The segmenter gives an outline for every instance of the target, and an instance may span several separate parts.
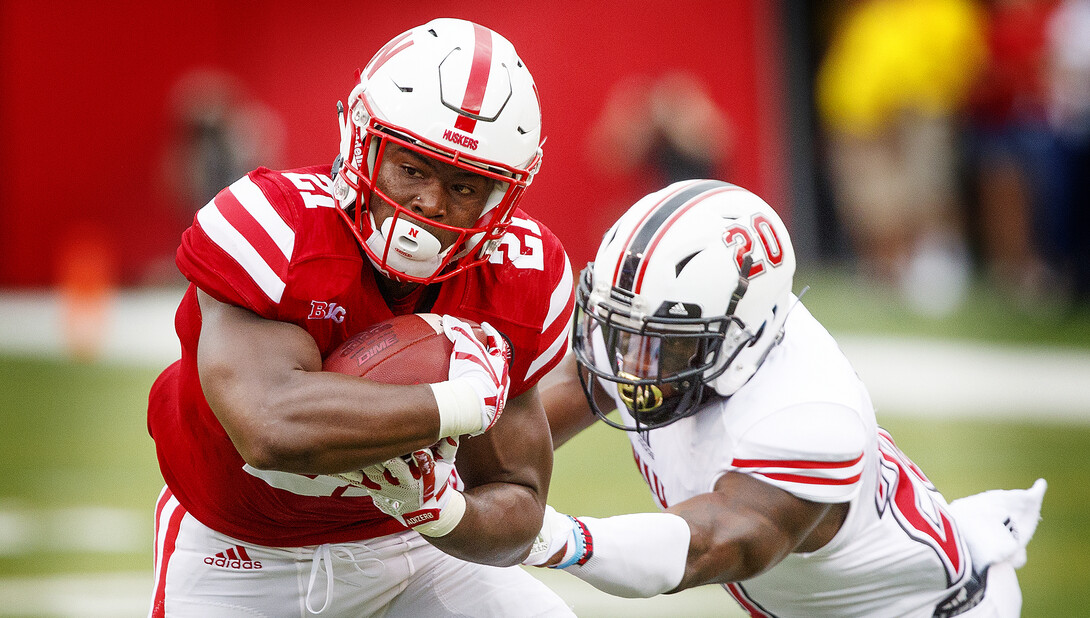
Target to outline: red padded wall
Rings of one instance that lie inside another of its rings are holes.
[[[511,39],[536,78],[542,102],[546,143],[543,169],[523,205],[556,231],[567,246],[576,269],[591,258],[604,229],[628,203],[655,187],[638,175],[611,178],[591,170],[587,132],[615,82],[631,75],[654,75],[680,67],[701,78],[734,125],[737,150],[733,165],[719,175],[756,191],[782,207],[783,189],[779,102],[781,75],[776,58],[775,17],[768,3],[756,0],[649,2],[558,0],[497,10],[494,2],[436,0],[408,10],[371,2],[301,3],[279,1],[244,3],[199,0],[185,3],[0,2],[0,166],[6,177],[0,185],[0,286],[34,286],[54,283],[65,247],[92,237],[118,266],[116,276],[125,285],[157,280],[192,214],[164,185],[161,170],[171,144],[171,91],[178,79],[192,69],[211,68],[232,74],[251,96],[276,112],[283,124],[281,156],[269,165],[287,167],[332,161],[336,149],[335,101],[345,97],[357,70],[389,37],[436,16],[460,16],[491,27]]]

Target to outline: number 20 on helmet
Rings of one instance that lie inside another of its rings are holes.
[[[577,292],[577,310],[573,326],[573,348],[591,408],[610,425],[630,431],[647,431],[695,414],[709,387],[722,396],[731,396],[750,379],[780,337],[791,302],[795,257],[787,230],[777,213],[758,196],[738,186],[715,180],[691,180],[675,183],[636,202],[605,235],[593,262],[584,269]],[[615,392],[632,422],[614,422],[594,403],[593,381]]]

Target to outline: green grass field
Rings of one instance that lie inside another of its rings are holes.
[[[155,372],[141,368],[92,366],[52,361],[0,357],[0,415],[5,429],[0,435],[0,510],[23,512],[41,524],[58,511],[91,507],[126,510],[145,516],[134,533],[146,543],[126,542],[127,551],[66,549],[45,538],[24,540],[25,552],[16,547],[0,553],[0,577],[108,571],[146,571],[151,563],[150,525],[152,504],[161,484],[144,421],[145,396]],[[1090,602],[1083,593],[1090,549],[1090,514],[1085,505],[1090,503],[1090,461],[1083,455],[1090,451],[1090,427],[1047,424],[956,421],[922,423],[899,415],[880,420],[948,497],[958,497],[993,487],[1026,487],[1040,475],[1050,480],[1041,524],[1030,548],[1030,562],[1020,573],[1025,596],[1025,616],[1090,616]],[[557,452],[555,477],[550,500],[559,510],[597,516],[655,508],[633,465],[625,435],[600,425],[577,438]],[[43,524],[37,531],[43,535],[56,534]]]
[[[0,615],[81,615],[5,603],[3,582],[102,573],[147,573],[148,593],[151,585],[151,513],[161,482],[145,423],[146,395],[157,369],[140,366],[89,364],[0,355],[0,563]],[[992,488],[1028,487],[1039,475],[1049,480],[1042,522],[1029,550],[1029,563],[1020,571],[1026,616],[1090,616],[1090,600],[1084,580],[1090,566],[1090,473],[1090,425],[1033,422],[1033,409],[1020,422],[990,422],[975,420],[922,421],[911,418],[911,410],[892,410],[878,418],[949,499]],[[600,425],[558,450],[550,502],[564,512],[599,516],[655,508],[633,463],[625,435]],[[1081,314],[1053,318],[1050,324],[1019,319],[1017,311],[1000,304],[982,306],[936,325],[918,324],[911,316],[889,319],[891,300],[868,296],[855,303],[860,315],[872,315],[870,322],[838,313],[831,325],[886,332],[917,332],[933,325],[939,332],[1011,342],[1047,341],[1061,346],[1090,348],[1090,321]],[[806,299],[813,312],[825,320],[833,299],[815,289]],[[708,615],[733,604],[723,593]]]

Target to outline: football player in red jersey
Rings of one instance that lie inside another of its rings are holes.
[[[177,265],[191,283],[175,316],[182,357],[163,372],[150,392],[148,423],[166,485],[156,508],[155,583],[151,616],[450,615],[572,615],[562,600],[519,568],[541,526],[552,461],[549,428],[534,384],[564,357],[573,304],[571,267],[555,235],[517,207],[541,162],[540,109],[532,77],[508,41],[488,28],[461,20],[439,19],[396,36],[367,63],[339,116],[341,143],[335,164],[282,171],[258,168],[226,188],[198,212],[177,253]],[[323,358],[354,333],[392,316],[411,312],[440,314],[454,348],[447,382],[409,386],[386,385],[321,370]],[[477,342],[461,318],[484,324],[488,343]]]

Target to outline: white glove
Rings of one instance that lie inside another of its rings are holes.
[[[453,344],[448,373],[448,381],[430,385],[438,406],[440,418],[440,436],[480,435],[492,427],[502,413],[510,386],[509,370],[510,348],[501,334],[488,323],[482,323],[481,328],[486,336],[486,343],[482,344],[473,333],[468,323],[445,314],[442,319],[444,332]]]
[[[593,553],[593,542],[587,528],[576,518],[559,513],[551,506],[546,505],[542,528],[535,540],[530,553],[522,564],[530,566],[545,566],[555,558],[560,557],[560,561],[549,568],[563,568],[576,564],[584,565]]]
[[[454,461],[458,443],[455,438],[445,437],[430,448],[416,451],[409,455],[390,459],[383,463],[363,469],[359,482],[355,484],[366,489],[371,496],[375,506],[407,527],[413,528],[425,536],[442,536],[450,532],[461,520],[465,511],[465,498],[453,486]],[[337,475],[351,482],[355,474]]]
[[[952,501],[949,508],[957,522],[967,545],[975,567],[979,570],[988,565],[999,562],[1009,562],[1016,568],[1023,566],[1027,560],[1026,547],[1033,536],[1040,520],[1040,512],[1047,485],[1045,479],[1038,479],[1031,488],[1024,490],[991,490]]]

